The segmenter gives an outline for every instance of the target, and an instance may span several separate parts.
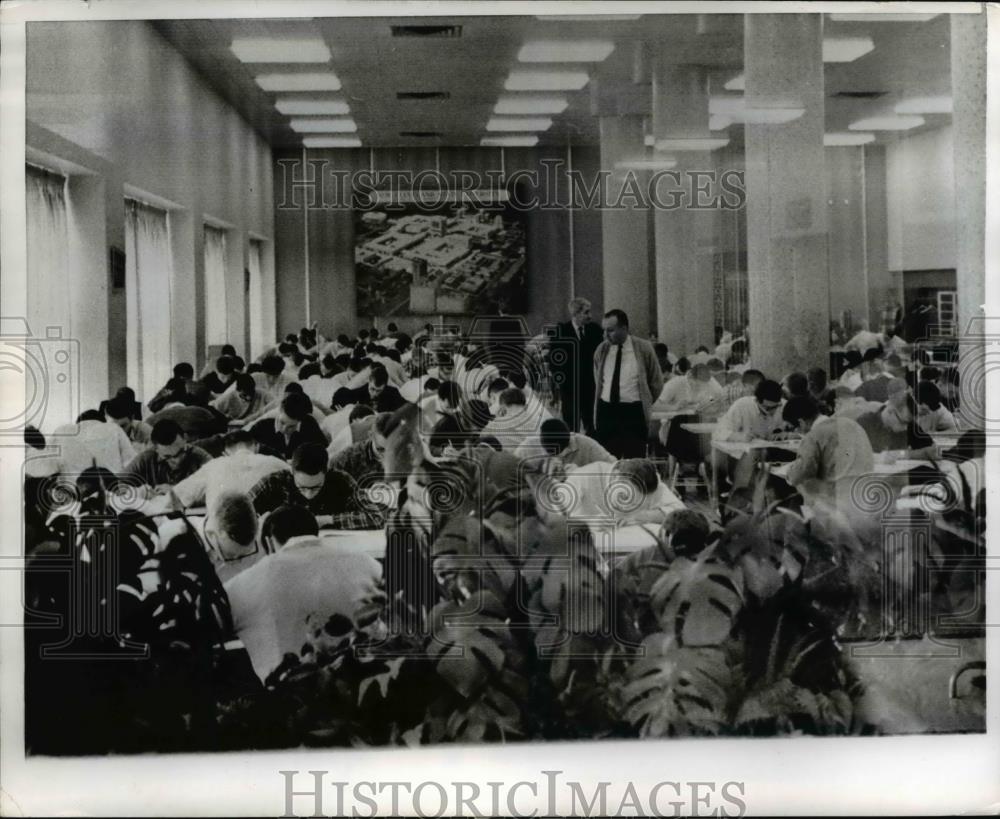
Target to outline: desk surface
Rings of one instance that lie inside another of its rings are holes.
[[[801,440],[788,440],[776,441],[756,440],[748,442],[730,441],[720,441],[712,440],[712,447],[734,458],[740,458],[748,452],[755,449],[778,448],[796,452]]]
[[[718,422],[689,422],[681,424],[681,428],[689,432],[696,434],[710,434],[714,432],[718,426]]]

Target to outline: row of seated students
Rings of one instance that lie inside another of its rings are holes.
[[[25,519],[28,555],[69,557],[106,603],[114,598],[121,621],[115,632],[86,639],[125,645],[198,645],[238,638],[245,647],[258,685],[269,679],[287,653],[299,650],[308,617],[350,613],[381,584],[391,593],[406,591],[415,564],[426,558],[413,543],[429,548],[423,520],[458,513],[426,488],[446,473],[464,482],[477,473],[492,493],[513,489],[527,472],[567,484],[559,512],[599,527],[662,522],[677,514],[699,516],[669,487],[652,459],[615,459],[593,438],[568,429],[534,388],[529,372],[492,361],[459,338],[435,347],[429,334],[413,339],[403,334],[325,340],[309,327],[246,366],[230,346],[196,380],[191,366],[179,363],[166,386],[143,407],[128,387],[49,437],[29,432]],[[817,372],[788,375],[780,384],[749,368],[739,373],[739,389],[717,383],[706,361],[669,380],[691,411],[707,411],[706,377],[713,382],[719,439],[744,440],[800,434],[804,439],[787,480],[808,492],[865,471],[876,448],[918,450],[925,443],[913,421],[934,398],[924,383],[886,378],[886,400],[878,410],[852,416],[857,397],[829,387]],[[391,541],[383,563],[319,536],[320,529],[392,531],[402,525],[417,534],[397,555]],[[31,610],[61,612],[68,603],[50,579],[32,573]],[[95,532],[109,521],[126,533],[111,585],[95,576],[104,569],[103,552],[112,547]],[[36,748],[72,752],[75,744],[60,745],[62,708],[40,720]],[[87,736],[87,720],[108,719],[117,701],[109,694],[72,736]],[[615,487],[623,481],[633,490],[630,503],[617,506]],[[965,446],[963,461],[982,459],[980,448]]]

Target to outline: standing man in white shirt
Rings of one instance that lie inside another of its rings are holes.
[[[595,393],[595,436],[609,452],[617,457],[641,457],[645,455],[652,404],[663,388],[663,377],[653,346],[646,340],[634,337],[630,333],[627,314],[618,308],[606,312],[602,324],[606,339],[597,347],[594,357]]]

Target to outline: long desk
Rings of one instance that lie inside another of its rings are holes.
[[[750,451],[757,449],[777,448],[789,450],[793,452],[797,451],[800,441],[796,440],[769,441],[765,440],[756,440],[748,442],[730,441],[720,441],[712,440],[712,447],[736,459],[741,458]]]

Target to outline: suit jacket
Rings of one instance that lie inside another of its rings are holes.
[[[579,339],[571,322],[562,322],[557,325],[557,337],[560,341],[560,345],[570,343],[575,354],[563,363],[558,360],[552,362],[553,354],[550,350],[550,368],[554,375],[558,375],[561,389],[573,392],[575,387],[579,387],[581,400],[587,400],[594,385],[594,356],[603,339],[603,333],[600,326],[594,322],[586,322],[583,327],[583,340]]]
[[[652,343],[632,335],[632,340],[639,376],[639,390],[644,413],[647,423],[651,420],[651,406],[661,392],[663,385],[663,377]],[[596,425],[596,410],[603,388],[603,374],[605,361],[612,344],[605,340],[600,344],[594,356],[594,379],[595,383],[594,416]]]

